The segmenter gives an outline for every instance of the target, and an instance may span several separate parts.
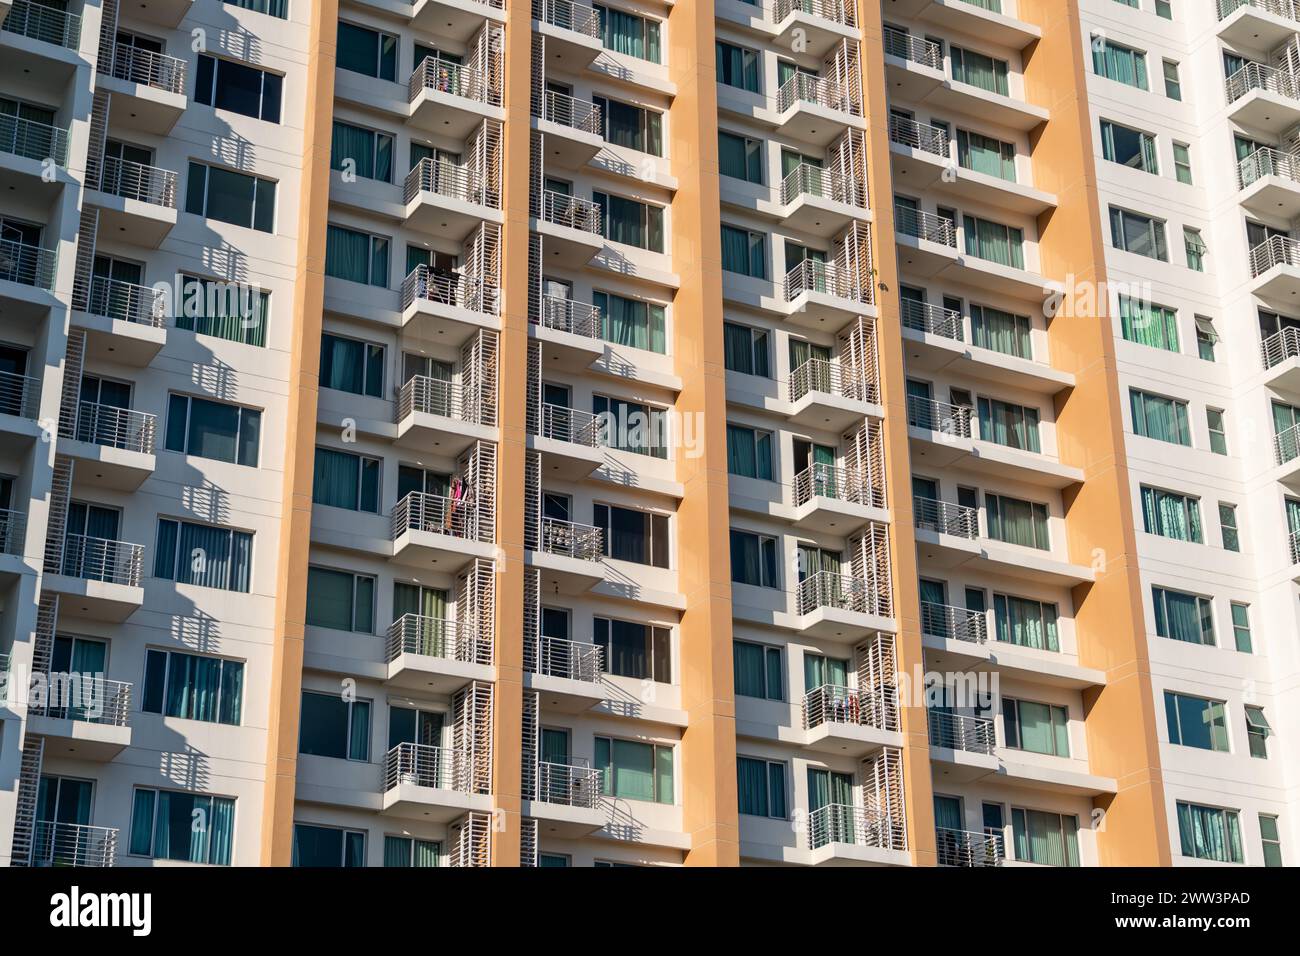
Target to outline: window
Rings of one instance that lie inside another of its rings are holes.
[[[241,718],[244,666],[242,662],[186,653],[147,649],[146,654],[142,711],[164,716],[239,726]]]
[[[202,794],[138,788],[134,792],[129,851],[131,855],[201,864],[230,865],[235,801],[231,798],[215,797]]]
[[[993,600],[996,640],[1018,646],[1059,652],[1057,604],[994,593]]]
[[[764,480],[773,480],[772,445],[772,432],[727,423],[727,456],[728,472],[733,475]]]
[[[1236,552],[1240,552],[1240,540],[1235,505],[1220,502],[1218,506],[1222,539],[1222,545],[1225,550]]]
[[[767,279],[766,235],[761,233],[723,224],[721,228],[722,258],[722,266],[724,270],[759,279]]]
[[[1141,495],[1144,529],[1147,533],[1192,543],[1203,543],[1199,498],[1148,486],[1141,486]]]
[[[374,605],[376,580],[370,576],[309,565],[307,579],[306,624],[313,626],[369,634],[374,632]]]
[[[759,185],[763,183],[762,141],[719,130],[719,165],[721,175],[732,177]]]
[[[1113,42],[1094,34],[1091,39],[1094,72],[1098,75],[1143,90],[1148,89],[1145,53]]]
[[[317,447],[315,451],[313,503],[374,514],[379,514],[380,459],[325,448]]]
[[[332,131],[330,168],[353,172],[358,177],[386,183],[392,183],[393,167],[394,139],[391,135],[359,127],[335,120]]]
[[[225,3],[248,10],[265,14],[282,19],[287,19],[287,10],[288,0],[223,0]]]
[[[1192,178],[1190,154],[1188,145],[1180,142],[1173,142],[1173,149],[1175,172],[1178,182],[1186,184],[1192,184]]]
[[[292,856],[292,865],[296,867],[341,867],[356,868],[365,866],[365,833],[361,831],[347,830],[295,823]]]
[[[661,63],[661,26],[660,21],[593,4],[598,16],[603,45],[607,49],[656,63]]]
[[[1279,867],[1283,865],[1278,822],[1278,817],[1261,813],[1258,818],[1260,828],[1264,865],[1268,867]]]
[[[603,795],[668,804],[673,804],[675,799],[673,775],[674,767],[674,755],[672,746],[649,744],[600,736],[595,736],[595,767],[603,772]]]
[[[1157,175],[1159,170],[1155,137],[1150,134],[1102,119],[1101,128],[1103,156],[1106,160]]]
[[[327,227],[327,237],[325,270],[326,275],[359,283],[387,288],[389,280],[390,242],[388,238],[330,224]]]
[[[1201,316],[1196,316],[1195,320],[1197,351],[1198,356],[1202,361],[1215,362],[1215,348],[1218,338],[1211,319]]]
[[[368,761],[370,746],[371,703],[365,700],[348,700],[337,693],[323,693],[303,690],[302,698],[299,753],[304,754],[361,761]]]
[[[593,200],[600,209],[605,239],[660,253],[664,252],[664,207],[594,191]]]
[[[720,41],[716,41],[715,47],[716,67],[716,78],[719,83],[755,93],[759,93],[759,53]]]
[[[778,819],[787,819],[785,763],[741,756],[737,756],[738,808],[740,814]]]
[[[1170,743],[1178,745],[1226,753],[1230,750],[1224,702],[1166,691],[1164,695],[1166,717]]]
[[[386,835],[384,839],[384,867],[418,867],[425,868],[438,866],[441,847],[438,842]]]
[[[1008,447],[1037,453],[1041,451],[1039,432],[1039,413],[1037,409],[997,400],[980,397],[977,401],[980,439]]]
[[[1152,590],[1156,631],[1160,637],[1192,643],[1213,646],[1216,642],[1214,628],[1212,602],[1209,598],[1154,586]]]
[[[669,520],[667,515],[641,511],[604,504],[593,504],[593,523],[602,529],[606,557],[664,568],[669,567]]]
[[[951,70],[953,79],[1002,96],[1009,96],[1008,71],[1007,61],[964,49],[954,45],[950,47]]]
[[[659,157],[663,156],[663,113],[599,96],[592,96],[593,103],[600,109],[603,126],[603,137],[608,143]]]
[[[731,581],[738,583],[771,588],[778,588],[778,543],[775,537],[730,529],[730,549]]]
[[[1155,0],[1155,11],[1158,17],[1168,20],[1173,20],[1171,0]]]
[[[266,320],[269,307],[269,293],[240,283],[222,281],[188,275],[179,274],[177,278],[181,293],[181,302],[175,317],[176,327],[199,334],[209,335],[260,347],[265,345]]]
[[[1173,61],[1163,60],[1163,71],[1165,90],[1165,94],[1170,100],[1181,101],[1181,83],[1179,77],[1179,64]]]
[[[1195,858],[1225,863],[1244,863],[1241,846],[1238,811],[1198,805],[1178,801],[1176,807],[1182,855]]]
[[[733,659],[735,691],[738,695],[778,701],[783,700],[782,662],[780,648],[738,640],[733,642]]]
[[[593,412],[599,419],[599,440],[603,446],[616,450],[634,453],[667,460],[668,454],[667,417],[664,410],[646,405],[600,395],[593,395]]]
[[[592,296],[593,305],[600,310],[600,331],[602,340],[615,344],[647,350],[660,354],[666,354],[665,307],[661,304],[632,299],[610,293],[595,291]]]
[[[974,132],[958,129],[956,135],[959,165],[964,168],[1012,182],[1016,182],[1015,156],[1016,152],[1014,144],[1002,141]]]
[[[1174,309],[1121,295],[1118,300],[1123,338],[1127,341],[1175,352],[1180,350],[1177,322],[1177,313]]]
[[[1110,222],[1113,246],[1120,250],[1167,262],[1168,254],[1164,221],[1147,216],[1110,206]]]
[[[398,40],[396,36],[340,21],[338,25],[337,50],[337,67],[383,80],[396,81]]]
[[[276,183],[266,179],[191,161],[189,165],[186,198],[186,212],[223,222],[268,233],[273,232],[276,195]]]
[[[967,215],[963,219],[965,247],[966,254],[1007,266],[1019,269],[1024,269],[1023,230]]]
[[[159,518],[154,573],[157,577],[182,583],[248,593],[250,583],[253,534],[221,527]]]
[[[385,354],[383,346],[342,337],[323,332],[321,340],[320,379],[321,387],[374,397],[381,397],[383,393]]]
[[[1080,866],[1078,843],[1078,816],[1059,814],[1013,807],[1011,811],[1016,860],[1046,865],[1076,867]]]
[[[671,633],[670,628],[610,619],[593,618],[593,642],[604,649],[605,672],[618,676],[641,679],[647,679],[666,684],[672,682]]]
[[[1134,435],[1189,447],[1192,445],[1186,402],[1130,388],[1130,401]]]
[[[1267,759],[1267,739],[1271,732],[1271,728],[1266,719],[1262,707],[1245,704],[1244,709],[1249,753],[1253,758]]]
[[[724,340],[724,363],[727,370],[769,378],[771,377],[769,360],[768,331],[728,322],[723,322]]]
[[[1207,408],[1206,412],[1211,451],[1216,454],[1227,456],[1226,429],[1224,411],[1220,409]]]
[[[172,394],[169,398],[169,406],[165,445],[168,450],[199,457],[256,467],[260,440],[260,411],[183,395]]]
[[[1032,359],[1031,322],[1027,316],[1013,314],[1000,309],[974,304],[970,305],[972,345],[1025,359]]]
[[[1004,731],[1007,747],[1043,754],[1064,757],[1069,757],[1068,711],[1066,707],[1004,697],[1003,704]]]
[[[1249,605],[1236,602],[1231,602],[1230,607],[1234,636],[1234,641],[1237,651],[1245,653],[1252,653],[1252,641],[1249,617]]]
[[[1198,272],[1204,272],[1205,258],[1207,247],[1202,237],[1201,230],[1185,226],[1183,230],[1187,266],[1191,269]]]
[[[195,102],[278,124],[280,120],[283,78],[278,74],[272,73],[247,65],[217,58],[206,54],[198,54],[195,90]]]
[[[994,494],[986,492],[985,499],[987,520],[990,538],[1004,542],[1044,550],[1050,550],[1048,527],[1048,514],[1046,505]]]
[[[571,866],[571,858],[565,854],[556,854],[540,853],[538,857],[538,867],[567,868]]]

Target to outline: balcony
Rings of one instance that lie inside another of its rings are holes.
[[[28,708],[29,731],[56,741],[59,755],[71,758],[107,762],[119,755],[131,743],[131,729],[128,722],[133,687],[130,683],[107,679],[91,674],[67,673],[45,674],[44,690],[39,701],[34,701]]]
[[[114,828],[39,820],[34,823],[30,861],[30,866],[45,867],[111,867],[116,866],[118,830]]]
[[[73,439],[59,438],[60,452],[87,463],[86,467],[96,484],[119,490],[135,491],[154,472],[155,464],[156,415],[130,409],[83,401],[79,403]]]
[[[0,26],[0,30],[35,41],[60,47],[74,52],[79,48],[82,20],[80,15],[28,0],[13,0],[12,7]]]
[[[882,34],[884,57],[891,95],[907,101],[919,102],[945,82],[945,70],[942,46],[937,42],[885,25]]]
[[[529,446],[543,453],[542,467],[544,480],[554,478],[566,481],[583,480],[597,469],[605,458],[601,442],[602,420],[592,413],[555,404],[542,402],[537,409],[537,433],[529,436]]]
[[[1300,579],[1300,531],[1287,533],[1287,551],[1292,569],[1292,579]]]
[[[91,276],[89,283],[89,293],[85,312],[74,311],[71,324],[87,332],[86,357],[91,360],[142,367],[147,367],[164,345],[166,338],[165,323],[168,306],[168,295],[162,289],[120,281],[103,276]]]
[[[820,571],[805,577],[799,584],[795,593],[795,611],[798,616],[796,628],[809,635],[832,639],[861,640],[863,630],[893,630],[888,593],[880,593],[866,580],[847,574],[829,571]]]
[[[177,179],[176,172],[105,155],[97,194],[89,200],[100,209],[100,229],[106,236],[124,232],[124,239],[134,245],[157,248],[177,223],[176,195]]]
[[[1265,339],[1261,344],[1261,361],[1264,372],[1264,383],[1272,388],[1288,391],[1300,390],[1300,328],[1286,327]]]
[[[544,294],[537,297],[536,315],[531,315],[530,334],[544,344],[543,353],[546,371],[578,372],[586,369],[604,354],[604,345],[600,338],[601,326],[601,310],[596,306],[566,297]]]
[[[944,764],[945,780],[966,783],[998,771],[999,762],[995,753],[996,733],[993,719],[929,709],[927,713],[928,735],[932,761]]]
[[[407,380],[400,388],[395,414],[398,444],[427,450],[436,449],[438,454],[455,457],[478,441],[498,441],[498,433],[495,423],[495,408],[486,407],[477,394],[468,391],[463,383],[417,375]]]
[[[781,217],[790,229],[829,239],[841,232],[854,220],[869,221],[866,185],[828,169],[801,162],[785,176],[780,187]]]
[[[21,572],[24,568],[23,557],[26,543],[27,517],[24,512],[8,509],[0,509],[0,576],[11,577]],[[0,657],[0,675],[4,674],[6,666],[4,660]]]
[[[492,188],[481,173],[468,165],[460,165],[427,157],[422,159],[408,173],[404,183],[405,216],[408,226],[461,242],[484,221],[500,224],[504,221],[500,208],[501,198],[499,192]]]
[[[36,122],[4,113],[0,118],[0,153],[4,154],[5,167],[27,175],[29,187],[38,188],[36,184],[46,182],[45,161],[50,160],[61,170],[66,171],[68,155],[68,129]]]
[[[9,240],[0,240],[0,306],[7,320],[32,322],[40,320],[55,302],[52,290],[57,256],[56,251]]]
[[[401,616],[390,625],[387,634],[386,655],[390,686],[437,693],[451,693],[469,681],[494,681],[493,641],[467,622],[408,613]]]
[[[46,574],[45,587],[64,596],[61,608],[79,615],[117,623],[124,621],[143,604],[142,574],[144,549],[142,545],[121,541],[68,533],[64,540],[61,573],[57,575]]]
[[[776,98],[777,122],[786,135],[824,147],[841,135],[847,127],[865,129],[861,102],[845,87],[831,79],[802,71],[797,69],[778,90]]]
[[[479,528],[479,516],[473,501],[420,492],[410,492],[396,504],[392,512],[390,527],[393,559],[399,563],[433,568],[443,573],[454,573],[476,558],[494,559],[496,549],[491,543],[492,527]]]
[[[957,232],[955,223],[950,219],[905,205],[896,203],[894,212],[897,243],[900,248],[900,257],[911,272],[928,277],[936,276],[957,260]]]
[[[608,820],[608,814],[601,798],[603,787],[603,771],[591,767],[584,758],[566,757],[563,762],[540,761],[536,766],[536,794],[522,813],[526,816],[538,818],[548,834],[561,837],[576,838],[587,836],[604,827]]]
[[[1250,60],[1225,80],[1225,89],[1229,119],[1266,135],[1279,136],[1300,121],[1300,79],[1290,72]]]
[[[1005,848],[1002,834],[993,830],[969,831],[936,826],[936,841],[937,861],[939,866],[968,867],[1000,866],[1005,857]]]
[[[885,520],[886,497],[883,477],[861,468],[843,468],[824,463],[814,463],[794,476],[793,488],[794,523],[802,529],[844,536],[870,522]]]
[[[1269,147],[1261,147],[1240,160],[1237,166],[1240,205],[1250,212],[1263,217],[1274,217],[1291,220],[1300,215],[1300,156]]]
[[[536,20],[533,30],[545,38],[545,49],[550,61],[562,64],[564,69],[582,71],[599,55],[603,47],[600,31],[600,17],[590,4],[576,3],[571,0],[534,0],[533,13]]]
[[[543,516],[538,523],[537,548],[528,555],[529,563],[541,570],[543,586],[552,593],[573,594],[584,593],[605,578],[603,529],[593,526],[551,517]]]
[[[882,417],[877,384],[861,370],[844,367],[840,362],[812,357],[792,371],[787,382],[791,421],[800,425],[831,431],[841,431],[867,417]]]
[[[857,41],[859,36],[856,20],[856,5],[846,0],[777,0],[767,11],[775,28],[777,41],[785,48],[792,48],[796,42],[802,43],[801,50],[821,59],[841,40]]]
[[[1274,462],[1278,469],[1276,479],[1289,484],[1300,484],[1300,425],[1293,425],[1273,435],[1273,448]]]
[[[972,665],[990,660],[987,620],[984,612],[934,602],[920,601],[920,609],[923,644],[927,651],[927,660],[933,660],[936,668],[969,669]]]
[[[891,14],[898,17],[915,18],[942,28],[980,37],[989,42],[1019,50],[1041,37],[1041,31],[1038,27],[1003,12],[1003,0],[892,0],[890,7]]]
[[[858,864],[867,863],[905,865],[910,861],[905,849],[904,826],[901,821],[894,821],[884,812],[857,806],[841,804],[829,804],[807,814],[805,836],[811,864]]]
[[[899,182],[909,187],[921,188],[931,186],[942,179],[943,171],[951,168],[949,131],[892,114],[889,119],[889,134],[892,165],[900,178]]]
[[[403,281],[401,290],[402,322],[408,332],[450,345],[458,345],[473,332],[480,329],[499,330],[500,289],[475,276],[418,265]]]
[[[408,119],[412,125],[462,142],[485,119],[505,122],[500,89],[494,85],[495,79],[482,70],[439,57],[429,56],[424,58],[408,79]]]
[[[604,648],[593,643],[541,635],[534,641],[525,642],[524,686],[539,692],[541,704],[549,711],[560,713],[581,713],[600,703],[606,696],[602,681]]]
[[[890,115],[891,160],[897,176],[895,182],[913,192],[930,190],[951,196],[961,205],[976,202],[1030,216],[1035,216],[1057,205],[1056,196],[1017,181],[1014,167],[1010,178],[1004,176],[1001,167],[995,172],[984,172],[953,161],[947,130]]]
[[[1221,39],[1235,47],[1274,49],[1292,37],[1298,26],[1298,10],[1295,0],[1217,0],[1218,34]]]
[[[550,190],[543,190],[540,201],[539,216],[533,223],[533,229],[543,237],[544,267],[578,268],[586,265],[600,252],[604,245],[601,207],[592,201]]]
[[[16,434],[31,439],[39,433],[35,423],[39,416],[40,379],[34,377],[4,372],[0,372],[0,431]]]
[[[191,10],[194,0],[153,0],[145,6],[140,7],[139,17],[151,23],[155,23],[172,28],[177,27],[186,14]]]
[[[790,322],[799,327],[835,331],[859,316],[874,315],[873,296],[870,285],[859,281],[857,276],[833,262],[818,261],[808,258],[798,263],[787,272],[781,287],[781,301],[775,307],[787,316]]]
[[[186,61],[138,47],[117,45],[113,49],[111,71],[108,76],[99,75],[98,84],[111,93],[118,108],[112,111],[114,123],[159,136],[169,135],[187,105],[186,90]]]
[[[483,28],[485,21],[504,25],[505,19],[505,0],[415,0],[411,5],[410,21],[413,27],[424,33],[445,35],[466,45]]]
[[[902,738],[899,732],[899,706],[896,692],[893,688],[868,690],[832,684],[826,684],[806,692],[802,702],[802,721],[806,747],[817,752],[861,758],[883,746],[902,746]]]
[[[603,121],[600,108],[593,103],[553,90],[543,90],[534,104],[535,127],[544,134],[545,162],[567,168],[582,168],[603,148]]]
[[[1282,307],[1293,306],[1300,291],[1300,241],[1281,235],[1274,235],[1251,249],[1249,255],[1252,282],[1250,289],[1252,294],[1271,301]]]
[[[467,748],[438,747],[424,744],[402,743],[389,750],[384,759],[382,782],[382,812],[390,816],[440,823],[449,823],[468,811],[490,812],[492,800],[488,793],[475,793],[476,759],[485,760],[487,755],[476,756]]]

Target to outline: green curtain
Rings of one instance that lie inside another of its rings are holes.
[[[1079,866],[1077,835],[1078,824],[1077,817],[1017,808],[1012,809],[1013,836],[1018,860],[1053,866]]]
[[[604,341],[664,354],[666,350],[665,311],[664,306],[631,299],[610,293],[594,292],[593,302],[601,311],[601,336]]]
[[[979,435],[981,439],[1009,447],[1037,453],[1041,451],[1039,435],[1039,415],[1037,410],[996,400],[978,398]]]
[[[1202,531],[1198,503],[1195,499],[1145,486],[1141,490],[1141,495],[1145,530],[1149,533],[1189,542],[1202,543]]]
[[[1058,613],[1056,605],[1033,600],[995,594],[994,603],[996,639],[1004,643],[1056,652],[1059,648],[1057,623]]]
[[[831,658],[811,653],[805,653],[803,657],[804,663],[805,693],[827,685],[847,687],[849,662],[843,659]]]
[[[1040,504],[992,494],[985,494],[986,510],[990,537],[1008,543],[1045,550],[1050,550],[1046,506]]]
[[[961,166],[970,170],[1012,182],[1016,181],[1014,145],[981,134],[959,129],[957,133],[958,159]]]
[[[961,803],[958,798],[936,795],[933,797],[934,806],[935,824],[937,828],[956,830],[963,830],[963,820],[961,810]]]
[[[1145,54],[1094,36],[1092,43],[1094,72],[1109,79],[1144,90],[1148,88]]]
[[[727,424],[727,445],[728,471],[732,474],[745,477],[767,480],[772,479],[771,444],[771,436],[767,433],[760,433],[750,428]]]
[[[1024,269],[1023,246],[1023,233],[1020,229],[966,215],[964,219],[965,247],[966,254],[1007,266],[1019,269]]]
[[[1008,70],[1007,62],[955,46],[950,46],[950,59],[953,78],[978,88],[1004,96],[1009,95]]]
[[[1031,325],[1029,318],[994,308],[971,304],[970,309],[972,336],[972,344],[1001,353],[1032,360]]]
[[[1177,813],[1180,835],[1181,852],[1185,856],[1227,863],[1242,863],[1240,828],[1237,812],[1233,811],[1178,802]]]
[[[741,814],[769,817],[767,766],[765,761],[742,757],[737,757],[738,809]]]
[[[1176,311],[1121,295],[1119,301],[1122,333],[1125,340],[1174,352],[1179,351],[1179,342]]]
[[[754,367],[754,335],[750,328],[729,323],[724,323],[724,364],[726,369],[747,374],[758,374]]]
[[[723,225],[721,231],[723,269],[744,275],[762,278],[762,270],[754,270],[750,250],[751,237],[749,231],[729,226]]]
[[[765,650],[762,646],[736,640],[733,644],[733,667],[736,692],[739,695],[760,698],[767,698],[765,679]]]
[[[1186,403],[1136,390],[1130,390],[1131,408],[1135,434],[1171,443],[1190,446],[1191,440]]]
[[[313,487],[313,503],[357,511],[360,504],[359,457],[348,453],[317,447],[315,451],[315,461]]]
[[[156,791],[143,789],[139,789],[134,792],[129,850],[130,854],[147,856],[151,854],[152,832],[156,795]]]

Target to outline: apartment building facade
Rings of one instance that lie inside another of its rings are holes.
[[[7,682],[0,753],[0,861],[15,865],[543,866],[849,864],[957,866],[1260,863],[1289,859],[1288,714],[1295,604],[1290,487],[1290,247],[1296,12],[1270,0],[1206,12],[1105,0],[779,0],[775,4],[544,0],[279,0],[58,3],[15,0],[0,24],[0,403],[0,624]],[[1241,302],[1260,311],[1261,338],[1224,335]],[[1187,267],[1157,233],[1184,224]]]

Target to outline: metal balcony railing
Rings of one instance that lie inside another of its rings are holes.
[[[603,773],[600,769],[590,767],[582,758],[566,757],[564,762],[540,761],[537,766],[537,800],[541,802],[587,809],[593,809],[598,805],[603,788]]]
[[[1289,359],[1300,356],[1300,328],[1292,327],[1285,327],[1267,338],[1261,344],[1261,357],[1264,369],[1269,369]]]
[[[814,463],[795,476],[793,484],[793,501],[796,508],[817,497],[821,497],[869,506],[884,507],[884,487],[871,481],[871,477],[865,470],[844,468],[822,463]]]
[[[542,99],[541,119],[578,131],[603,136],[603,122],[600,108],[591,101],[577,99],[571,95],[552,90],[545,90]]]
[[[452,271],[434,269],[426,265],[418,265],[402,282],[402,304],[404,309],[417,302],[429,302],[488,315],[499,315],[500,291],[498,287],[489,285],[479,278]]]
[[[0,240],[0,279],[52,291],[56,260],[56,251],[9,240]]]
[[[970,610],[960,607],[924,601],[920,603],[922,633],[931,636],[980,644],[987,643],[988,636],[986,616],[983,612]]]
[[[27,0],[13,0],[12,6],[0,29],[30,38],[75,50],[79,45],[82,17],[76,14]]]
[[[66,576],[133,587],[141,586],[144,549],[143,545],[76,534],[65,535],[62,573]]]
[[[105,193],[166,208],[175,208],[177,176],[174,171],[141,164],[111,156],[104,156],[99,189]]]
[[[889,132],[890,140],[901,145],[946,158],[950,157],[950,142],[947,130],[895,115],[890,115],[889,120]]]
[[[861,103],[841,84],[828,78],[796,70],[777,91],[777,112],[784,113],[800,103],[823,107],[855,116],[861,115]]]
[[[867,192],[865,184],[846,177],[832,170],[806,163],[800,163],[785,176],[781,185],[781,203],[787,205],[805,195],[830,201],[839,202],[865,209],[867,205]]]
[[[914,508],[914,524],[917,529],[956,536],[974,541],[979,535],[978,509],[949,502],[916,495],[913,500]]]
[[[396,504],[392,512],[391,533],[394,541],[407,531],[420,531],[464,538],[474,537],[477,531],[474,506],[448,497],[422,492],[410,492]]]
[[[185,60],[137,47],[118,44],[114,48],[112,62],[112,76],[118,79],[140,84],[178,94],[182,94],[185,90],[186,64]]]
[[[603,556],[603,528],[550,517],[542,517],[540,525],[539,550],[545,553],[574,558],[587,561],[599,561]]]
[[[537,658],[532,667],[533,671],[541,675],[592,683],[599,681],[603,670],[603,648],[596,644],[542,635],[537,643]]]
[[[452,95],[491,105],[501,105],[501,92],[489,82],[487,74],[482,70],[435,56],[426,56],[411,74],[408,81],[408,101],[413,103],[423,90]]]
[[[900,319],[903,327],[957,341],[964,341],[963,318],[960,311],[912,299],[900,299]]]
[[[937,863],[942,866],[972,867],[999,866],[1005,857],[1003,835],[995,832],[968,831],[936,826]]]
[[[542,219],[548,222],[598,236],[603,235],[601,207],[593,201],[544,189],[542,196]]]
[[[1285,464],[1300,457],[1300,425],[1293,425],[1280,432],[1276,433],[1273,440],[1275,459],[1277,465]]]
[[[814,850],[833,843],[837,843],[885,849],[898,849],[903,847],[903,823],[893,821],[885,812],[844,804],[830,804],[808,813],[807,836],[809,848]]]
[[[784,281],[785,300],[790,303],[803,293],[819,293],[855,302],[871,303],[871,288],[869,284],[859,283],[855,276],[835,263],[806,258],[787,271]]]
[[[1291,72],[1254,61],[1249,61],[1225,80],[1225,92],[1229,105],[1254,90],[1270,92],[1293,99],[1300,98],[1300,78]]]
[[[936,243],[952,248],[957,248],[956,224],[950,219],[905,205],[895,203],[895,226],[899,233],[922,240]]]
[[[1252,7],[1278,16],[1295,20],[1300,20],[1300,8],[1294,0],[1217,0],[1218,19],[1221,21],[1242,7]]]
[[[847,574],[821,570],[800,581],[796,593],[796,610],[799,615],[811,613],[820,608],[831,608],[867,614],[883,614],[878,596],[866,580]]]
[[[537,323],[546,328],[594,339],[599,337],[601,324],[601,311],[598,307],[569,298],[551,295],[541,295],[539,303],[539,313]]]
[[[118,829],[114,828],[39,820],[34,823],[30,860],[31,866],[108,867],[116,866]]]
[[[790,400],[796,402],[812,392],[839,396],[859,401],[873,402],[878,399],[876,386],[863,373],[851,370],[846,371],[840,363],[819,358],[810,358],[791,372],[788,382]]]
[[[539,12],[544,23],[594,39],[600,37],[600,21],[598,13],[589,5],[572,2],[572,0],[535,0],[534,11]]]
[[[463,622],[411,613],[406,613],[389,625],[387,636],[387,661],[391,663],[404,653],[462,662],[490,665],[493,660],[493,643],[490,636],[478,632]]]
[[[840,25],[853,26],[856,22],[855,9],[853,3],[842,0],[778,0],[772,9],[775,23],[779,24],[795,13],[805,13]]]
[[[957,405],[926,398],[916,395],[908,395],[906,404],[908,425],[914,427],[941,433],[946,436],[957,438],[971,438],[971,407],[963,405]]]
[[[987,755],[993,754],[996,743],[993,719],[933,710],[927,710],[929,746]]]
[[[50,158],[57,166],[66,167],[68,147],[68,133],[66,129],[29,120],[10,114],[1,114],[0,119],[0,151],[40,162]]]
[[[429,192],[441,196],[491,208],[500,208],[500,197],[498,193],[486,189],[482,177],[470,166],[424,157],[408,173],[404,183],[404,202],[409,203],[423,192]]]
[[[87,310],[89,314],[140,324],[155,328],[163,328],[167,307],[167,296],[163,290],[113,279],[103,276],[92,276]]]
[[[924,38],[915,36],[887,25],[883,29],[883,45],[885,55],[894,57],[941,71],[943,67],[942,49],[938,43]]]
[[[1274,235],[1252,248],[1249,254],[1252,278],[1258,277],[1273,267],[1282,265],[1296,267],[1300,267],[1300,241],[1281,235]]]
[[[472,423],[478,417],[467,410],[462,400],[461,388],[458,383],[417,374],[408,380],[400,387],[396,412],[396,421],[400,422],[414,413],[419,413],[442,416]]]
[[[23,512],[7,509],[0,509],[0,553],[12,555],[22,555],[24,550],[26,531],[26,516]],[[4,668],[0,667],[1,674]]]
[[[401,743],[388,750],[384,761],[382,785],[385,792],[403,785],[468,792],[471,788],[471,761],[469,750],[412,743]]]
[[[44,700],[31,706],[29,712],[38,715],[108,726],[123,727],[128,725],[132,692],[132,683],[106,679],[95,674],[49,672],[45,675],[46,689]]]
[[[879,730],[894,731],[898,729],[899,705],[896,691],[892,688],[867,691],[836,684],[825,684],[806,693],[802,702],[804,729],[809,730],[825,724],[846,724],[871,727]]]
[[[1288,540],[1291,565],[1300,564],[1300,530],[1288,534]]]
[[[1244,189],[1266,176],[1276,176],[1300,183],[1300,157],[1271,147],[1260,147],[1241,159],[1237,165],[1238,180],[1239,188]]]
[[[600,446],[601,420],[592,413],[555,404],[543,402],[540,406],[539,427],[539,437],[570,443],[590,448],[595,448]]]
[[[0,413],[23,418],[34,419],[38,417],[40,380],[34,377],[4,372],[0,372]]]
[[[155,451],[156,415],[131,409],[83,401],[79,403],[75,434],[79,441],[152,455]]]

